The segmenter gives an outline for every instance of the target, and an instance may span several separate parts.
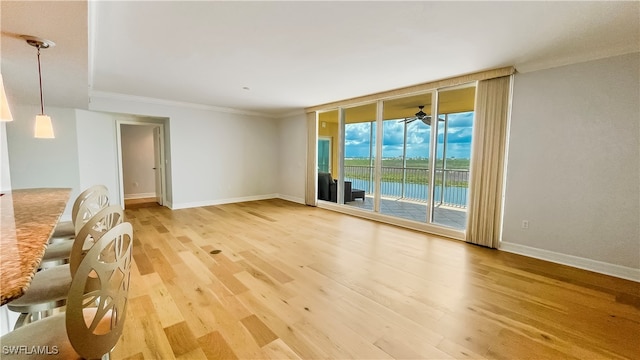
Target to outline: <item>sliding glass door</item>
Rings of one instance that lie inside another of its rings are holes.
[[[436,225],[461,230],[465,230],[470,157],[475,95],[475,83],[464,86],[381,100],[351,107],[346,107],[319,114],[319,142],[329,136],[334,140],[332,145],[319,144],[319,150],[330,145],[333,154],[332,166],[328,167],[319,161],[319,172],[330,172],[334,180],[331,201],[347,206],[416,222]]]
[[[344,150],[343,154],[344,182],[344,204],[370,211],[374,210],[376,146],[376,108],[376,103],[368,104],[344,109],[343,115],[344,131]]]
[[[437,142],[435,149],[434,195],[432,217],[431,221],[435,224],[446,226],[458,229],[465,229],[466,223],[469,180],[469,168],[471,156],[471,144],[473,129],[475,86],[469,86],[460,88],[438,91],[438,122],[434,125],[437,132]]]
[[[429,182],[430,128],[423,120],[427,119],[415,115],[423,111],[425,115],[431,112],[432,94],[427,93],[414,96],[387,100],[382,103],[383,109],[382,124],[383,128],[382,139],[381,196],[380,212],[384,214],[420,222],[425,222],[427,218],[427,207],[429,196],[428,186]]]

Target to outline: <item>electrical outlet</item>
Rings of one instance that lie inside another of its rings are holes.
[[[527,220],[523,220],[522,223],[522,229],[528,229],[529,227],[529,221]]]

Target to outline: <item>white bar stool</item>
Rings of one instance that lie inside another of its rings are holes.
[[[25,294],[7,304],[9,310],[21,313],[15,325],[16,329],[35,320],[39,320],[41,313],[65,305],[74,274],[85,255],[92,247],[95,242],[109,230],[118,224],[122,223],[124,218],[123,209],[118,205],[113,205],[105,208],[94,215],[79,231],[75,241],[71,242],[73,246],[70,257],[70,263],[37,272]]]
[[[64,359],[74,359],[83,358],[88,359],[107,358],[121,336],[126,316],[132,254],[133,230],[130,223],[121,223],[105,233],[88,252],[80,264],[70,288],[66,312],[30,324],[13,331],[0,338],[3,349],[14,349],[19,353],[3,352],[2,359],[16,359],[43,358],[40,354],[17,351],[21,348],[32,349],[45,349],[55,354],[55,358]],[[100,287],[93,291],[85,292],[87,283],[93,281],[92,273],[107,281],[100,281]]]

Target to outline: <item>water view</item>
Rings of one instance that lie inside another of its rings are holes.
[[[427,202],[429,194],[429,171],[426,167],[429,159],[407,159],[405,168],[398,159],[384,159],[382,169],[381,196],[389,198],[401,199],[419,202]],[[445,163],[441,158],[436,164],[434,194],[434,204],[463,208],[467,206],[468,179],[469,174],[468,167],[469,159],[447,159]],[[345,159],[345,181],[352,181],[352,189],[360,189],[365,191],[368,195],[372,195],[374,191],[374,172],[372,166],[362,165],[370,159]]]

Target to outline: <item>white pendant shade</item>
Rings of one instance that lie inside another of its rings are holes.
[[[49,40],[27,35],[20,35],[31,46],[36,47],[37,51],[38,75],[39,79],[40,101],[40,107],[41,113],[35,117],[35,131],[34,138],[50,139],[55,138],[51,118],[44,114],[44,105],[41,68],[40,57],[40,50],[55,46],[55,43]]]
[[[51,118],[46,115],[42,114],[36,116],[35,129],[35,138],[44,138],[48,139],[55,138],[53,130]]]
[[[12,115],[9,108],[8,103],[8,102],[5,91],[2,78],[2,76],[0,73],[0,92],[1,90],[0,97],[0,121],[13,121]]]

